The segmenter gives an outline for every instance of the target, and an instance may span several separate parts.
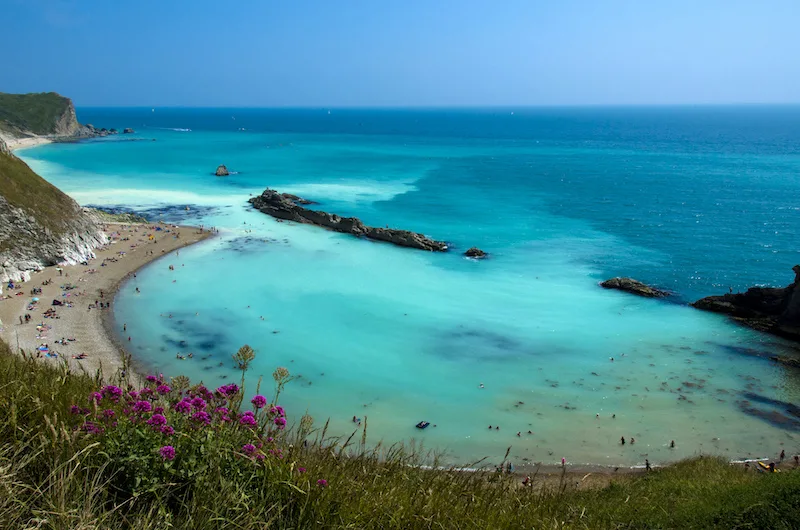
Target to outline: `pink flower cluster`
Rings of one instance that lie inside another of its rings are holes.
[[[69,410],[81,422],[75,427],[91,436],[109,435],[116,428],[126,425],[153,433],[151,451],[170,465],[180,465],[180,460],[173,463],[179,453],[190,451],[191,432],[206,429],[229,433],[244,457],[256,464],[267,458],[285,460],[286,456],[278,441],[287,425],[286,412],[282,406],[270,404],[266,397],[260,394],[251,397],[252,410],[240,411],[242,389],[236,384],[222,385],[212,392],[202,384],[183,390],[169,385],[162,376],[149,375],[143,388],[124,391],[115,385],[104,386],[97,392],[93,392],[88,396],[89,408],[72,405]],[[319,479],[316,484],[323,489],[328,485],[326,479]],[[305,474],[306,468],[296,467],[297,474]]]

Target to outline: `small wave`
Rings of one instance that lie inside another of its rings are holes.
[[[305,198],[317,200],[324,199],[341,202],[348,202],[352,203],[365,202],[387,201],[405,193],[416,191],[417,187],[408,182],[399,182],[356,181],[352,182],[328,183],[297,184],[282,186],[277,186],[281,191],[295,194]]]
[[[161,130],[165,130],[179,132],[190,132],[193,131],[189,128],[179,128],[159,127],[152,127],[150,128]]]

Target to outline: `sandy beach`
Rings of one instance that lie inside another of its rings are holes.
[[[37,355],[45,362],[60,362],[63,358],[76,370],[86,369],[91,374],[100,369],[107,376],[122,368],[124,350],[116,341],[113,325],[113,301],[116,291],[123,281],[145,265],[177,250],[210,237],[212,233],[193,227],[179,227],[163,224],[119,224],[107,223],[103,227],[111,242],[95,251],[96,257],[85,264],[53,266],[34,274],[29,282],[21,283],[13,289],[4,284],[0,293],[0,336],[16,351],[23,350],[27,353]],[[60,301],[64,305],[51,305],[55,301]],[[33,288],[42,290],[34,293]]]
[[[0,134],[0,139],[4,141],[9,148],[13,151],[19,149],[33,147],[50,143],[52,143],[52,139],[41,136],[37,136],[18,138]]]

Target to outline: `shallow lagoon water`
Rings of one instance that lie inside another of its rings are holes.
[[[52,145],[21,152],[34,169],[84,204],[132,207],[169,220],[220,227],[221,236],[159,261],[143,271],[118,294],[114,316],[128,325],[132,353],[141,363],[170,375],[183,373],[212,385],[236,379],[229,355],[246,342],[258,351],[249,384],[281,364],[297,376],[281,399],[295,420],[307,410],[320,424],[330,417],[332,433],[349,435],[354,415],[368,418],[369,439],[389,443],[414,438],[428,448],[448,451],[452,462],[498,461],[510,445],[514,461],[628,465],[672,460],[701,452],[719,453],[732,459],[767,456],[799,445],[800,419],[791,404],[800,402],[800,376],[766,359],[785,344],[677,303],[647,300],[598,288],[599,280],[622,273],[671,289],[679,302],[758,283],[787,284],[797,258],[798,213],[790,197],[800,188],[797,127],[781,111],[685,109],[679,118],[652,110],[577,110],[517,112],[353,111],[299,111],[86,109],[78,118],[107,127],[133,126],[145,141],[123,142],[124,136],[72,145]],[[373,243],[307,226],[281,223],[248,208],[246,198],[267,186],[303,195],[327,210],[361,217],[368,223],[413,229],[452,243],[453,253],[433,254]],[[472,244],[491,252],[491,259],[478,262],[458,255]],[[221,180],[211,174],[219,162],[239,173]],[[421,432],[412,426],[422,419],[437,425]],[[636,445],[619,445],[619,436],[636,438]],[[174,355],[191,351],[195,358],[180,362]]]

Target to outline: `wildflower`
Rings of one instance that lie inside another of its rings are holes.
[[[88,422],[85,422],[83,426],[82,425],[83,430],[89,434],[101,434],[103,431],[103,429],[91,422],[87,421]]]
[[[94,402],[99,403],[102,399],[102,395],[98,392],[94,392],[89,395],[89,403]]]
[[[234,395],[238,393],[239,389],[238,385],[234,384],[227,384],[229,385],[224,385],[217,388],[216,392],[221,395],[229,397]]]
[[[317,485],[324,488],[325,486],[326,488],[328,484],[327,480],[323,479],[319,479],[317,482]]]
[[[229,414],[229,409],[226,407],[219,407],[215,409],[215,412],[219,414],[224,416]]]
[[[198,410],[203,410],[207,407],[207,403],[204,399],[199,397],[196,397],[191,400],[191,403],[194,408]]]
[[[261,453],[259,453],[255,455],[256,460],[261,461],[262,461],[265,459],[265,455]]]
[[[273,379],[277,382],[281,382],[289,377],[289,372],[287,368],[283,367],[278,367],[273,373]]]
[[[242,446],[242,450],[246,455],[251,456],[256,452],[256,447],[252,444],[247,443],[249,444],[245,444]]]
[[[159,453],[164,460],[170,461],[174,459],[176,454],[174,447],[168,445],[160,448]]]
[[[254,412],[249,410],[242,412],[242,416],[247,416],[254,417]]]
[[[142,397],[148,397],[153,395],[154,393],[152,389],[148,388],[144,388],[140,391],[139,396]]]
[[[160,406],[153,408],[153,412],[156,414],[163,414],[164,412],[164,408]]]
[[[70,408],[70,413],[76,415],[82,414],[81,413],[81,408],[76,405],[72,405]]]
[[[239,422],[242,425],[253,427],[255,427],[257,424],[256,418],[250,415],[244,415],[240,417]]]
[[[111,409],[107,409],[102,412],[102,416],[106,419],[113,419],[115,416],[115,411]]]
[[[301,474],[306,472],[306,468],[304,467],[298,467],[297,470]]]
[[[266,406],[267,402],[266,398],[261,395],[257,395],[252,398],[251,402],[255,407],[256,409],[260,409]]]
[[[276,406],[271,407],[270,412],[273,414],[277,414],[278,416],[285,417],[285,410],[280,406]]]
[[[158,386],[156,390],[159,394],[164,395],[170,393],[172,389],[167,385],[163,384]]]
[[[115,402],[122,396],[123,392],[119,387],[112,385],[107,385],[101,390],[101,394]]]
[[[145,379],[149,382],[157,382],[158,380],[158,378],[154,375],[148,375]]]
[[[285,428],[286,424],[287,423],[285,418],[279,416],[274,419],[274,423],[278,428],[282,430]]]
[[[140,394],[136,391],[132,390],[128,392],[128,395],[133,399],[137,399],[139,395]]]
[[[143,413],[150,412],[152,409],[151,403],[149,401],[145,401],[141,400],[136,402],[133,407],[133,412]]]
[[[211,418],[207,412],[203,411],[199,411],[192,415],[193,420],[207,425],[211,423]]]
[[[191,410],[191,402],[185,398],[179,402],[175,404],[174,408],[177,412],[184,413],[189,413]]]
[[[167,421],[166,417],[161,414],[154,414],[146,423],[152,427],[156,428],[160,428],[161,426],[166,425]]]
[[[174,428],[168,425],[163,425],[160,430],[164,434],[168,436],[169,436],[175,433]]]

